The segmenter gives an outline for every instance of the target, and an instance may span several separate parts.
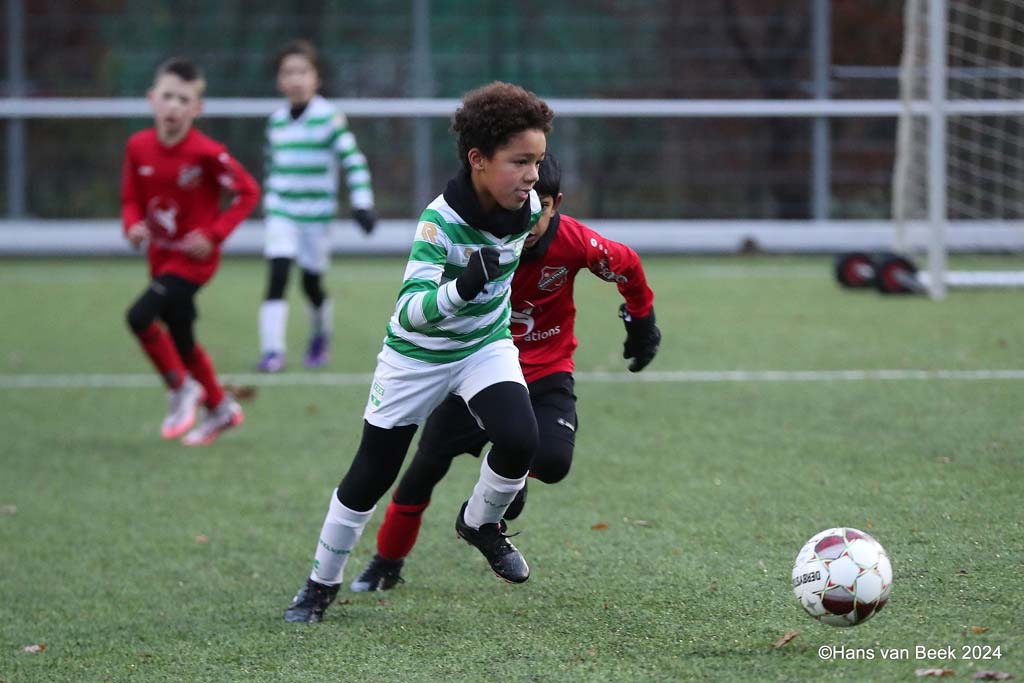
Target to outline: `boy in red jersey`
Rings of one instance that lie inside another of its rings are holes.
[[[214,276],[219,263],[221,244],[256,205],[259,197],[258,185],[249,173],[227,152],[226,148],[193,128],[194,119],[200,114],[205,83],[201,71],[187,59],[171,58],[158,67],[148,98],[154,113],[154,127],[132,134],[127,143],[122,172],[122,219],[126,239],[137,249],[147,241],[151,283],[127,311],[127,322],[169,390],[168,412],[160,432],[167,440],[183,436],[184,445],[211,444],[223,431],[242,422],[244,416],[237,402],[221,388],[211,360],[194,338],[193,325],[197,315],[194,299],[199,289]],[[205,403],[208,412],[201,422],[194,426],[199,403]],[[221,196],[225,191],[234,195],[227,208],[221,211]]]
[[[573,287],[577,273],[585,268],[605,281],[614,282],[626,302],[619,307],[627,332],[623,356],[632,360],[628,370],[638,373],[653,359],[659,347],[661,334],[654,321],[653,298],[638,255],[629,247],[606,239],[575,219],[557,212],[563,196],[560,190],[560,168],[550,151],[541,164],[536,189],[542,205],[542,216],[527,239],[520,264],[513,278],[511,301],[511,329],[539,428],[540,446],[532,462],[529,476],[552,485],[567,476],[572,461],[577,425],[573,354],[578,344],[574,333],[575,311]],[[405,558],[413,547],[434,486],[445,476],[453,459],[463,452],[479,455],[489,440],[459,396],[451,395],[429,417],[414,458],[396,489],[377,537],[378,550],[366,569],[349,587],[356,592],[387,590],[403,581],[400,574]],[[504,514],[504,519],[513,520],[521,514],[527,494],[524,486]]]

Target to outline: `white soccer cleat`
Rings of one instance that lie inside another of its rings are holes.
[[[241,424],[244,420],[244,415],[241,407],[231,394],[225,394],[224,400],[214,409],[209,411],[203,420],[183,437],[182,443],[187,446],[207,445],[213,443],[224,431]]]
[[[176,390],[168,391],[168,411],[161,428],[161,436],[165,439],[176,439],[193,427],[195,423],[198,408],[205,397],[205,391],[199,383],[190,377],[186,377],[184,383]]]

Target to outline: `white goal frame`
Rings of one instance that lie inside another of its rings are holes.
[[[927,137],[915,144],[926,144],[927,185],[925,189],[927,208],[926,271],[919,273],[919,280],[933,300],[943,300],[951,287],[1024,287],[1024,271],[949,271],[947,267],[951,221],[948,217],[948,138],[950,117],[958,115],[1020,115],[1016,108],[1021,99],[993,100],[968,100],[948,97],[950,12],[949,0],[906,0],[904,19],[905,30],[900,82],[903,108],[899,121],[893,191],[894,246],[897,252],[907,254],[915,247],[908,238],[910,221],[906,219],[906,206],[902,203],[914,190],[910,186],[915,153],[912,130],[920,113],[921,101],[912,99],[920,65],[920,40],[927,40],[925,72]],[[922,10],[927,12],[927,33],[921,34],[918,19]],[[992,221],[1010,227],[1020,221]],[[1009,107],[1001,108],[998,102],[1005,102]],[[963,79],[967,74],[953,74]]]

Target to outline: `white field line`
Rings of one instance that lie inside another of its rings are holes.
[[[650,371],[634,374],[626,372],[576,372],[575,378],[584,383],[657,383],[800,382],[899,381],[969,381],[1024,380],[1024,369],[964,370],[935,370],[882,369],[878,370],[852,370],[792,371],[776,370],[754,371]],[[157,376],[150,374],[0,374],[0,389],[52,389],[157,387],[159,383]],[[369,384],[372,375],[357,373],[283,373],[274,375],[258,374],[224,374],[221,379],[226,383],[261,386],[361,386]]]

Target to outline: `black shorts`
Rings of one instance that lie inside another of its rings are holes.
[[[528,386],[531,402],[538,424],[540,447],[531,469],[544,469],[546,454],[558,452],[563,460],[567,449],[570,455],[575,443],[575,435],[578,423],[572,373],[561,372],[541,378]],[[479,456],[489,440],[464,401],[459,396],[452,394],[430,416],[424,426],[417,455],[424,454],[432,460],[449,460],[463,453]]]
[[[134,303],[132,307],[134,315],[155,320],[157,318],[164,320],[168,325],[181,324],[190,324],[197,319],[198,313],[195,302],[195,297],[201,286],[178,276],[165,274],[153,279],[145,290]]]

